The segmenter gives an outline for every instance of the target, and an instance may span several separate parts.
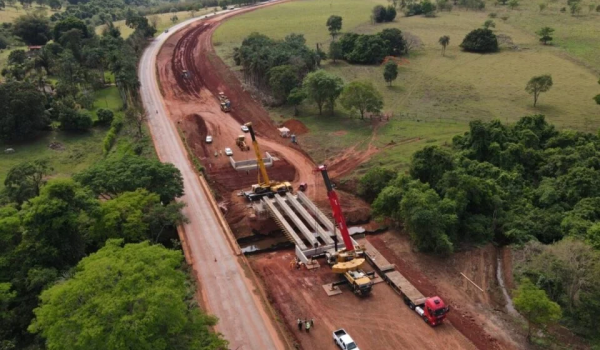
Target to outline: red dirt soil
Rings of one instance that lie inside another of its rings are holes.
[[[298,135],[304,134],[310,131],[309,130],[301,121],[300,121],[296,119],[292,119],[285,121],[283,124],[283,126],[288,128],[293,134]]]
[[[331,331],[340,328],[346,329],[362,349],[466,349],[473,350],[477,348],[449,323],[433,328],[424,323],[419,316],[409,309],[386,283],[375,284],[371,295],[366,298],[358,298],[345,286],[341,286],[342,294],[328,298],[321,285],[340,279],[326,264],[315,270],[290,270],[289,263],[293,257],[293,251],[287,250],[250,257],[250,264],[259,277],[266,285],[267,297],[279,312],[281,321],[287,326],[288,331],[298,344],[300,349],[312,350],[317,349],[337,349],[332,340]],[[297,329],[297,318],[314,318],[315,323],[309,334]]]

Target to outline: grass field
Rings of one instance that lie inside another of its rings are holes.
[[[55,12],[48,7],[40,7],[36,5],[29,8],[25,9],[17,2],[14,6],[8,6],[8,5],[4,8],[0,10],[0,23],[6,23],[11,22],[18,17],[24,15],[28,13],[42,11],[40,12],[45,12],[49,16]]]
[[[226,22],[216,31],[213,41],[219,54],[228,64],[234,65],[231,57],[233,47],[238,46],[247,34],[257,31],[276,38],[281,38],[292,32],[305,34],[309,45],[319,42],[327,45],[330,40],[325,23],[330,14],[341,14],[344,19],[343,31],[374,33],[389,27],[395,27],[419,37],[423,46],[408,57],[409,64],[401,66],[399,76],[392,87],[387,87],[382,77],[382,67],[325,62],[322,68],[338,75],[348,82],[356,80],[371,80],[384,97],[386,112],[393,112],[394,120],[377,130],[376,143],[380,148],[393,139],[397,145],[386,147],[366,165],[384,163],[389,166],[404,167],[411,154],[425,144],[441,144],[450,140],[452,136],[468,129],[468,121],[478,118],[486,120],[497,118],[503,121],[515,121],[521,116],[539,113],[545,114],[550,121],[560,127],[594,131],[600,126],[599,109],[592,99],[600,90],[594,70],[600,68],[600,36],[592,36],[600,18],[594,14],[575,16],[558,12],[558,3],[552,4],[541,15],[536,3],[527,4],[516,10],[488,5],[488,10],[481,12],[456,10],[440,13],[435,18],[415,17],[399,17],[392,23],[381,25],[369,24],[369,12],[375,3],[369,1],[339,0],[330,4],[316,0],[301,0],[275,6],[236,17]],[[339,117],[316,117],[316,108],[304,105],[300,118],[311,130],[311,134],[301,139],[303,146],[319,161],[371,136],[363,122],[343,122],[348,118],[342,110]],[[503,49],[500,53],[483,55],[462,52],[458,46],[468,32],[481,26],[490,12],[497,12],[495,33],[509,36],[518,49]],[[531,76],[547,73],[553,75],[554,87],[548,92],[541,95],[537,109],[532,107],[532,97],[523,90]],[[557,46],[542,46],[533,32],[545,25],[556,26]],[[445,56],[441,55],[438,37],[449,34],[451,41]],[[291,115],[291,109],[273,109],[272,116]],[[347,131],[332,138],[332,126]],[[583,24],[595,18],[596,22],[587,30]],[[326,147],[321,147],[323,138],[334,140]],[[505,22],[500,19],[505,13],[511,17]],[[589,49],[581,42],[589,42],[595,45]],[[585,35],[578,36],[579,31],[586,31]]]
[[[107,133],[108,127],[94,127],[90,131],[81,133],[71,133],[59,131],[53,131],[45,133],[32,142],[2,145],[6,148],[13,148],[17,152],[10,154],[0,153],[0,184],[2,184],[7,173],[10,168],[22,162],[40,159],[48,159],[53,169],[52,176],[56,177],[67,176],[79,172],[104,158],[102,147],[104,137]],[[100,108],[109,108],[119,115],[122,104],[116,87],[110,87],[96,92],[96,102],[92,112],[95,118],[95,112]],[[131,153],[134,147],[131,135],[131,131],[126,127],[120,134],[113,149],[113,153]],[[145,156],[155,157],[151,142],[145,142],[143,152]],[[52,149],[49,145],[58,143],[61,147]]]

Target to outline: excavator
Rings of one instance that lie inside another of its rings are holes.
[[[351,287],[354,293],[360,296],[365,296],[371,293],[373,283],[368,274],[361,269],[366,261],[364,257],[365,252],[364,247],[354,245],[349,233],[345,219],[342,212],[340,202],[331,182],[325,165],[321,165],[315,170],[321,172],[327,190],[327,194],[333,213],[334,220],[336,225],[339,229],[344,243],[345,248],[337,251],[337,237],[334,232],[334,239],[336,243],[334,251],[326,253],[327,262],[332,266],[332,271],[337,274],[342,274]]]
[[[253,201],[258,200],[264,196],[272,196],[276,193],[282,194],[287,192],[291,192],[294,190],[290,182],[283,182],[273,181],[269,179],[256,137],[251,121],[245,124],[244,124],[249,130],[259,169],[258,176],[258,183],[252,186],[251,192],[245,192],[244,194],[248,200]]]

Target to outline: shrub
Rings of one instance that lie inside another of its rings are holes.
[[[373,8],[372,13],[372,17],[375,22],[379,23],[386,22],[390,22],[394,20],[396,16],[397,13],[395,7],[391,5],[387,7],[387,8],[381,5],[377,5]]]
[[[110,128],[109,132],[106,135],[103,141],[103,149],[104,155],[108,154],[114,144],[114,143],[116,139],[116,133],[114,128]]]
[[[108,125],[112,123],[114,116],[113,112],[111,110],[107,109],[99,109],[97,112],[98,122],[99,124],[104,125]]]
[[[113,117],[113,119],[111,123],[111,128],[118,132],[121,130],[124,124],[124,120],[122,115],[118,114],[117,115]]]
[[[464,50],[470,52],[477,52],[481,53],[492,52],[496,52],[498,49],[498,43],[496,35],[492,31],[488,29],[476,29],[467,34],[460,46]]]

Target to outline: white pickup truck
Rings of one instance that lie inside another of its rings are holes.
[[[333,332],[333,339],[335,344],[343,350],[360,350],[357,346],[355,342],[353,340],[344,329],[340,329]]]

